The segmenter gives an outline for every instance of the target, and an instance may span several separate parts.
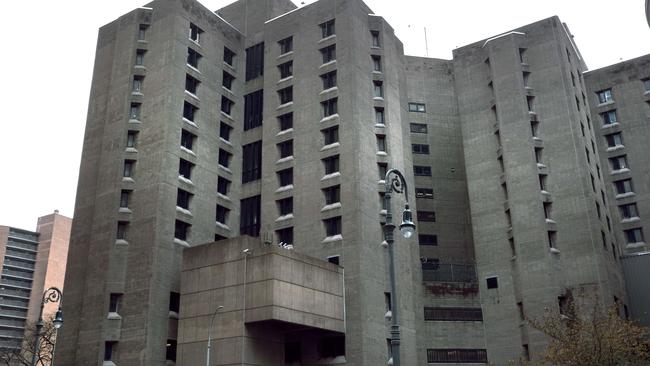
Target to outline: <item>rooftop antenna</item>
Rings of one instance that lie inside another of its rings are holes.
[[[424,32],[425,46],[426,54],[427,58],[429,56],[428,53],[428,49],[427,32],[426,27],[424,27]]]

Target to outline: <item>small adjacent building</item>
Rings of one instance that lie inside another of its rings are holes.
[[[38,218],[36,231],[31,231],[5,226],[0,226],[0,265],[2,269],[0,280],[0,348],[19,349],[21,345],[27,322],[35,323],[38,319],[43,292],[48,288],[53,286],[62,289],[65,273],[72,219],[62,215],[56,212]],[[53,315],[56,311],[58,304],[50,304],[44,308],[44,316]]]

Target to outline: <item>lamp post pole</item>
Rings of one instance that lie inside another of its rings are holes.
[[[385,180],[385,195],[386,221],[384,225],[384,238],[388,246],[390,287],[391,295],[390,299],[391,313],[391,323],[390,338],[392,361],[392,366],[400,366],[400,331],[398,313],[396,285],[394,257],[394,232],[395,226],[392,219],[391,198],[393,192],[398,193],[404,193],[406,202],[400,227],[403,236],[408,239],[413,235],[415,228],[408,202],[408,191],[406,181],[401,172],[395,169],[391,169],[386,173]]]
[[[223,308],[223,306],[218,306],[217,308],[212,315],[209,329],[208,330],[208,337],[206,355],[206,366],[210,366],[210,360],[211,340],[212,342],[211,335],[213,325],[215,318],[219,310]]]
[[[55,287],[49,287],[43,294],[40,309],[39,318],[36,324],[35,342],[33,352],[31,365],[36,366],[40,349],[40,334],[43,327],[43,312],[45,304],[51,302],[55,303],[58,302],[59,306],[54,318],[53,323],[55,329],[59,329],[63,325],[62,308],[61,304],[62,298],[62,291]]]

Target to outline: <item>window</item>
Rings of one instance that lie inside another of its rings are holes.
[[[188,65],[196,69],[198,69],[199,62],[202,57],[199,53],[194,50],[188,47],[187,64]]]
[[[175,340],[168,339],[166,345],[166,360],[172,361],[174,362],[176,361],[177,353],[177,341]]]
[[[185,241],[188,238],[191,225],[185,222],[176,219],[175,224],[174,238]]]
[[[242,183],[247,183],[261,178],[262,152],[262,142],[261,140],[243,146],[242,173]]]
[[[293,49],[293,40],[292,36],[286,38],[279,41],[278,40],[278,44],[280,49],[280,54],[284,54],[292,51]]]
[[[335,34],[335,21],[336,20],[332,19],[319,25],[321,29],[322,34],[322,38],[325,38]]]
[[[220,194],[228,196],[229,188],[231,183],[232,182],[227,179],[220,176],[218,177],[217,186],[217,192]]]
[[[546,191],[546,185],[547,175],[541,175],[541,174],[537,177],[539,177],[540,190],[545,191]]]
[[[428,129],[426,124],[416,123],[410,123],[410,132],[413,133],[419,133],[426,134],[428,133]]]
[[[249,235],[255,237],[259,237],[260,228],[261,206],[261,195],[251,197],[240,200],[241,207],[240,230],[240,235]]]
[[[603,247],[606,251],[607,248],[607,244],[606,235],[601,229],[601,239]]]
[[[324,141],[324,145],[328,145],[339,142],[338,130],[338,126],[334,126],[329,128],[328,128],[321,131],[323,133]]]
[[[282,115],[277,118],[278,120],[280,130],[282,131],[293,128],[293,113],[289,113]]]
[[[194,164],[186,160],[182,159],[180,159],[179,164],[179,176],[180,176],[188,180],[192,179],[191,178],[191,173],[193,169],[194,165]]]
[[[288,186],[293,184],[293,170],[292,168],[288,168],[277,172],[278,180],[279,182],[279,186],[282,187]]]
[[[179,188],[177,192],[177,201],[176,206],[189,211],[189,207],[191,199],[193,195],[193,194],[190,193],[184,190]]]
[[[233,51],[226,47],[224,47],[224,55],[223,59],[224,63],[229,64],[227,65],[233,66],[233,64],[234,58],[236,54]]]
[[[293,227],[288,227],[290,228],[279,229],[281,230],[276,230],[276,232],[278,244],[293,244]]]
[[[631,218],[638,217],[638,212],[636,203],[632,203],[630,204],[621,205],[620,204],[619,209],[620,214],[623,219],[627,219]]]
[[[623,146],[622,137],[621,133],[615,133],[613,134],[605,135],[608,147],[610,147]]]
[[[526,96],[527,106],[529,112],[534,112],[534,97],[532,96]],[[580,110],[579,104],[578,106],[578,110]],[[577,102],[577,99],[576,100]]]
[[[581,109],[580,105],[580,101],[579,101],[578,97],[574,97],[575,99],[576,106],[578,111],[582,110]],[[528,98],[530,98],[531,102],[533,98],[531,97],[527,97]],[[531,105],[529,102],[529,109]],[[533,110],[528,109],[531,111]]]
[[[334,204],[335,203],[340,202],[340,185],[338,185],[334,186],[328,187],[322,190],[325,197],[325,201],[326,205]]]
[[[123,221],[119,221],[117,225],[116,238],[118,240],[126,240],[126,234],[128,226],[128,222]]]
[[[376,136],[377,142],[377,150],[380,152],[386,152],[386,137],[383,135],[378,135]]]
[[[143,41],[146,39],[146,32],[149,26],[150,25],[144,24],[140,24],[138,30],[138,40]]]
[[[557,237],[557,233],[554,231],[548,231],[547,234],[549,245],[550,248],[556,248],[557,242],[556,244]]]
[[[323,64],[336,60],[336,45],[330,45],[330,46],[320,49],[321,55],[322,53]]]
[[[132,192],[131,190],[123,190],[121,191],[120,200],[120,207],[123,208],[128,208],[130,199],[130,196]]]
[[[416,188],[416,198],[432,199],[434,198],[434,194],[433,189],[427,188]]]
[[[189,38],[191,40],[199,44],[200,36],[203,32],[199,27],[192,23],[190,23]]]
[[[293,140],[287,140],[276,145],[278,149],[280,157],[280,159],[292,156],[293,154]]]
[[[383,98],[383,88],[382,81],[381,81],[375,80],[377,81],[373,81],[373,94],[374,98]]]
[[[138,120],[140,119],[141,105],[140,103],[131,103],[130,110],[129,118],[132,120]]]
[[[169,309],[170,312],[173,312],[178,314],[180,309],[180,293],[176,292],[170,292]]]
[[[613,100],[611,89],[608,89],[604,90],[597,92],[598,100],[600,104],[606,103],[608,102],[612,102]]]
[[[417,213],[417,220],[423,222],[436,222],[436,216],[434,211],[424,211],[418,210]]]
[[[197,107],[186,101],[184,101],[183,116],[186,119],[193,122],[196,116],[198,109]]]
[[[519,48],[519,57],[520,63],[524,64],[526,63],[525,60],[526,49],[524,48]]]
[[[187,149],[188,150],[192,150],[194,143],[196,139],[196,135],[195,135],[184,129],[182,129],[181,138],[181,146]]]
[[[332,115],[337,114],[337,98],[334,98],[321,102],[321,104],[323,108],[323,113],[324,117],[327,117]]]
[[[230,134],[233,129],[234,128],[224,122],[220,122],[220,137],[225,140],[228,141],[230,140]]]
[[[278,91],[279,100],[281,105],[284,104],[288,103],[293,101],[293,87],[289,86]]]
[[[427,321],[481,321],[483,320],[481,308],[468,308],[446,307],[424,307],[424,319]]]
[[[111,361],[118,358],[116,356],[117,352],[117,342],[115,341],[106,341],[105,343],[104,356],[104,361]]]
[[[617,194],[623,194],[633,192],[632,181],[631,179],[623,179],[625,180],[616,181],[614,182],[615,190]]]
[[[586,147],[585,146],[586,159],[588,163],[589,165],[590,163],[591,162],[589,149]]]
[[[118,313],[119,311],[122,295],[123,294],[117,293],[110,293],[109,308],[108,312],[111,313]]]
[[[536,163],[541,164],[542,162],[542,155],[543,149],[541,148],[536,148],[538,147],[534,148],[534,152],[536,161]]]
[[[384,108],[375,107],[375,123],[378,124],[382,125],[385,124]]]
[[[227,89],[230,90],[232,90],[232,84],[235,79],[235,77],[229,73],[225,71],[223,71],[222,74],[222,86]]]
[[[232,154],[225,150],[221,149],[219,149],[218,162],[218,164],[226,168],[228,168],[231,160]]]
[[[142,88],[144,77],[139,75],[137,75],[133,77],[132,90],[133,93],[140,93],[142,92]]]
[[[424,113],[426,112],[426,108],[424,103],[408,103],[408,108],[409,112],[417,112]]]
[[[609,159],[612,169],[613,170],[618,170],[630,168],[629,167],[627,163],[626,156],[627,155],[624,155],[615,157]]]
[[[418,238],[419,245],[425,245],[436,246],[438,245],[437,236],[438,235],[424,234],[420,234],[419,233]]]
[[[423,154],[428,155],[429,153],[429,145],[425,144],[412,144],[412,152],[415,154]]]
[[[215,221],[222,224],[226,225],[230,210],[227,208],[223,206],[217,204],[216,208]]]
[[[263,90],[261,89],[254,92],[248,94],[244,96],[244,132],[251,129],[262,125],[263,119]]]
[[[342,231],[341,230],[341,217],[339,216],[323,220],[324,226],[325,226],[326,236],[329,237],[336,235],[340,235]]]
[[[618,122],[617,117],[616,110],[605,112],[600,114],[603,120],[603,124],[606,125],[612,124]]]
[[[487,289],[494,289],[498,288],[498,277],[492,276],[494,277],[490,277],[486,278],[486,283]]]
[[[231,114],[233,105],[234,105],[234,102],[224,96],[222,96],[221,103],[221,111],[226,114],[229,115]]]
[[[413,167],[415,176],[431,176],[431,167],[429,166],[417,166],[417,165]]]
[[[186,75],[185,90],[190,93],[195,95],[197,94],[197,90],[200,83],[200,81],[193,77],[189,75]]]
[[[293,197],[289,197],[284,199],[278,200],[276,202],[278,209],[279,215],[282,216],[287,215],[293,213]]]
[[[334,87],[337,86],[337,74],[336,70],[327,73],[320,76],[322,80],[323,84],[323,89],[326,90]]]
[[[372,47],[380,47],[380,36],[378,31],[371,31],[372,43]]]
[[[293,61],[289,61],[279,65],[278,68],[280,74],[280,78],[283,79],[293,75]]]
[[[427,363],[487,363],[487,353],[485,349],[427,349]]]
[[[146,52],[146,50],[138,49],[136,52],[135,65],[138,66],[143,66],[144,64],[144,56]]]
[[[629,244],[633,243],[637,243],[644,242],[644,238],[643,233],[641,228],[633,228],[635,229],[624,230],[624,234],[626,238],[626,242]]]
[[[647,92],[649,92],[650,90],[650,78],[646,79],[645,79],[642,81],[644,86],[644,90]]]
[[[134,173],[135,160],[125,160],[123,170],[123,177],[133,177]]]
[[[530,72],[524,72],[522,73],[523,77],[523,81],[524,87],[529,87]],[[571,74],[572,79],[574,78],[573,74]]]
[[[387,163],[378,163],[377,166],[378,166],[378,170],[379,180],[385,180],[388,169],[388,167]],[[384,201],[382,198],[382,205]],[[381,207],[384,209],[385,209],[385,207]]]
[[[382,71],[381,58],[380,56],[374,55],[370,57],[372,58],[373,69],[371,69],[375,72],[380,72]]]
[[[339,171],[339,157],[340,156],[337,155],[322,159],[323,164],[324,164],[325,171],[325,175],[332,174]]]
[[[248,81],[256,78],[259,76],[263,75],[264,63],[264,43],[260,43],[246,49],[246,81]]]
[[[602,218],[601,208],[599,203],[597,202],[595,202],[596,209],[599,220],[600,219]]]

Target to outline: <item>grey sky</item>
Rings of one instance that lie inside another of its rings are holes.
[[[35,229],[36,217],[57,210],[72,217],[91,78],[97,30],[100,26],[137,7],[148,3],[129,0],[36,0],[29,2],[12,1],[3,3],[0,19],[0,44],[3,50],[0,60],[1,109],[5,115],[0,126],[0,166],[3,172],[0,178],[0,225],[9,225],[31,230]],[[366,0],[367,4],[378,14],[386,18],[403,42],[407,54],[425,56],[424,26],[427,30],[429,57],[450,59],[452,49],[556,14],[568,24],[588,65],[592,69],[650,53],[650,32],[644,14],[644,0],[534,0]],[[216,10],[232,1],[228,0],[203,0],[203,5]]]

